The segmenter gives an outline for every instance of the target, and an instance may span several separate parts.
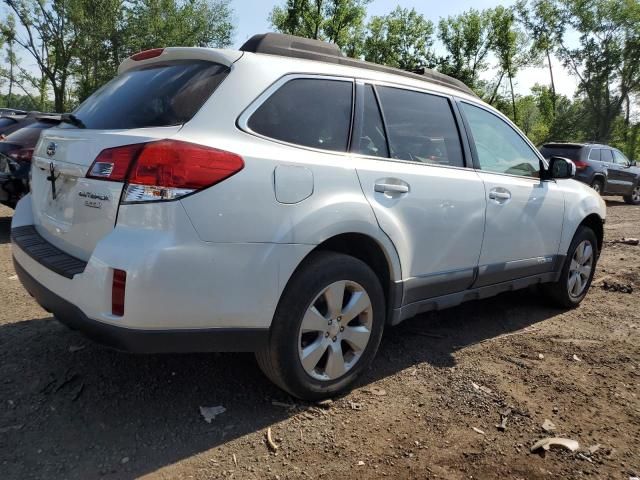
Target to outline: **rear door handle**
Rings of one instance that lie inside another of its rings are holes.
[[[511,193],[507,190],[503,188],[499,187],[492,189],[489,193],[489,198],[499,203],[503,203],[511,199]]]
[[[410,192],[409,184],[401,180],[395,179],[384,179],[378,181],[374,184],[374,188],[375,192],[381,193],[392,194],[406,194]]]

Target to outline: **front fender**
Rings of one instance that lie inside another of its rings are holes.
[[[588,186],[573,180],[560,181],[565,197],[565,215],[559,249],[559,254],[566,255],[572,240],[578,227],[588,215],[597,214],[603,221],[606,217],[606,205],[601,196]]]

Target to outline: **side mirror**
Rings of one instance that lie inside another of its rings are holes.
[[[634,160],[630,160],[629,162],[629,166],[632,167],[633,167],[637,166],[637,162]]]
[[[574,163],[570,160],[564,157],[552,156],[549,161],[549,166],[545,176],[547,180],[548,179],[566,179],[573,178],[576,173],[576,167]]]

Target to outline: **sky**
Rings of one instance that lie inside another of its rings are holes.
[[[368,16],[384,15],[390,12],[398,5],[404,8],[414,9],[436,24],[440,18],[459,14],[471,8],[480,10],[500,5],[509,6],[514,4],[515,0],[499,1],[495,0],[374,0],[368,6]],[[254,34],[267,32],[272,30],[268,20],[268,16],[274,5],[283,5],[285,0],[232,0],[236,29],[233,48],[237,48]],[[515,79],[514,87],[517,94],[528,94],[532,86],[538,83],[546,85],[550,83],[548,68],[542,67],[531,67],[520,71]],[[578,82],[565,70],[557,59],[553,59],[552,63],[557,92],[572,98]],[[487,72],[487,79],[492,79],[495,72]]]

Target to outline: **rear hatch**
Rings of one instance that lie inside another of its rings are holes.
[[[125,171],[118,171],[122,155],[133,155],[129,145],[144,144],[172,137],[193,117],[229,72],[229,66],[233,60],[215,50],[187,49],[160,49],[125,61],[126,69],[90,97],[58,127],[44,131],[34,151],[31,183],[33,216],[36,229],[46,240],[67,253],[83,260],[88,260],[97,243],[114,228],[121,198],[126,182],[128,169],[135,160],[133,156],[125,161]]]

